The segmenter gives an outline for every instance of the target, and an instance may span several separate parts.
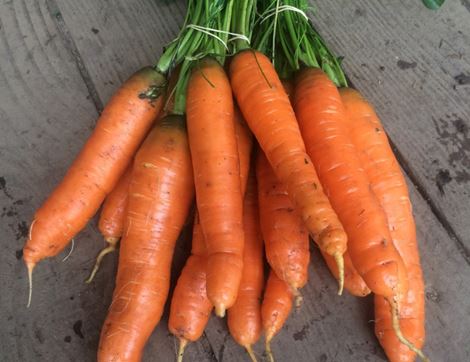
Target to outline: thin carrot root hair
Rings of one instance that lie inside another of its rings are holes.
[[[32,298],[32,291],[33,287],[32,280],[32,275],[35,264],[28,263],[27,266],[28,280],[29,288],[28,297],[27,308],[29,308],[31,304]]]
[[[217,317],[224,318],[226,313],[226,309],[225,306],[221,305],[217,305],[219,306],[215,306],[215,313]]]
[[[74,239],[71,239],[71,247],[68,253],[62,260],[62,262],[64,262],[68,260],[68,259],[71,255],[74,250],[75,243]]]
[[[96,259],[95,265],[94,266],[89,276],[84,282],[88,284],[91,283],[99,269],[104,256],[116,250],[116,246],[119,239],[111,237],[106,239],[106,241],[109,245],[105,248],[101,250]]]
[[[298,308],[302,305],[303,301],[303,297],[297,288],[290,286],[290,288],[291,292],[295,299],[294,304],[296,308]]]
[[[188,340],[184,338],[181,338],[179,341],[179,347],[177,357],[177,362],[182,362],[183,360],[184,353],[185,349],[188,344]]]
[[[252,345],[248,345],[246,346],[245,347],[245,348],[252,362],[257,362],[257,359],[255,354],[251,346]]]
[[[400,328],[398,306],[396,302],[392,300],[388,299],[391,308],[392,318],[392,326],[396,336],[401,343],[405,345],[419,356],[423,362],[430,362],[430,359],[424,354],[422,350],[418,348],[403,335]]]
[[[344,260],[343,255],[338,252],[337,252],[333,255],[336,262],[338,269],[338,282],[339,284],[338,295],[342,295],[344,287]]]
[[[272,336],[268,335],[266,337],[265,348],[267,356],[269,362],[274,362],[274,359],[273,354],[271,348],[271,344]]]

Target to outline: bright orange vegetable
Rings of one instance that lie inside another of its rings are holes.
[[[251,50],[239,52],[230,63],[230,75],[232,87],[241,110],[249,126],[267,157],[277,177],[287,188],[289,194],[299,212],[309,231],[322,250],[335,257],[341,271],[343,270],[343,260],[342,256],[346,249],[347,237],[339,220],[323,190],[314,167],[306,151],[292,106],[280,80],[272,64],[266,56],[259,52]],[[342,279],[341,277],[340,290],[342,290]]]
[[[235,302],[242,274],[243,262],[243,246],[244,242],[242,217],[243,203],[240,181],[239,161],[234,122],[234,108],[230,84],[224,70],[217,61],[206,57],[195,67],[189,81],[186,106],[189,140],[191,151],[195,180],[197,205],[202,229],[205,237],[208,256],[207,275],[207,292],[218,316],[224,316],[226,309],[232,306]]]
[[[114,188],[160,111],[163,103],[161,94],[165,85],[165,77],[149,66],[137,72],[126,81],[110,100],[97,122],[95,129],[61,182],[35,214],[30,229],[29,237],[24,248],[23,257],[28,270],[31,290],[31,278],[34,267],[40,260],[57,255],[80,230],[84,227],[97,211],[108,193]]]
[[[211,311],[213,307],[207,296],[206,285],[206,277],[207,262],[206,247],[204,237],[199,220],[199,214],[196,212],[193,229],[192,248],[191,255],[188,259],[185,266],[182,271],[174,291],[171,304],[169,322],[169,331],[178,337],[180,346],[178,354],[178,361],[182,361],[185,347],[190,342],[194,342],[200,338],[209,319]],[[240,177],[243,194],[246,185],[250,164],[250,159],[253,140],[250,132],[237,109],[235,109],[235,127],[240,163]]]
[[[275,273],[271,270],[267,283],[261,308],[263,330],[265,334],[266,344],[266,350],[269,360],[272,362],[274,361],[271,349],[271,342],[273,338],[281,329],[288,317],[292,309],[294,297],[289,286],[282,280],[277,277]]]
[[[129,185],[130,183],[132,171],[132,163],[126,170],[116,186],[106,198],[101,211],[98,227],[108,246],[99,252],[94,267],[89,277],[86,281],[87,283],[91,282],[96,274],[105,255],[112,252],[116,249],[117,244],[122,235],[124,227],[127,209]]]
[[[295,93],[295,109],[308,152],[313,161],[323,186],[348,235],[348,250],[354,266],[372,291],[387,298],[393,305],[407,293],[407,281],[406,270],[402,259],[393,244],[388,227],[386,216],[377,199],[371,190],[369,181],[360,161],[356,150],[350,139],[345,121],[346,116],[338,90],[328,76],[319,69],[307,68],[298,74]]]
[[[347,122],[352,140],[356,147],[363,166],[371,183],[372,188],[387,216],[390,232],[393,242],[403,259],[408,273],[409,285],[408,292],[401,303],[398,317],[401,331],[406,338],[418,349],[423,348],[425,337],[425,310],[424,285],[416,236],[416,230],[410,201],[407,186],[399,165],[390,146],[385,132],[378,117],[371,106],[357,91],[350,89],[342,89],[340,93],[347,112]],[[395,333],[388,303],[382,296],[375,296],[375,328],[376,334],[388,357],[393,362],[414,361],[416,353],[400,342]]]
[[[158,122],[147,138],[138,152],[135,159],[129,191],[128,211],[125,232],[121,241],[119,263],[113,299],[101,333],[98,355],[98,362],[107,362],[124,361],[129,362],[140,361],[144,345],[161,317],[169,288],[171,264],[175,243],[184,224],[194,197],[194,187],[190,153],[184,123],[184,118],[179,116],[168,116]]]
[[[256,168],[257,174],[261,228],[265,243],[266,257],[272,269],[276,275],[290,286],[292,292],[298,299],[297,304],[300,304],[301,297],[299,291],[308,281],[308,267],[310,259],[309,236],[301,218],[294,207],[283,184],[279,182],[264,154],[259,151]]]
[[[257,361],[253,352],[252,347],[259,339],[261,331],[261,317],[260,302],[262,291],[264,285],[263,264],[263,241],[259,225],[258,206],[256,187],[256,183],[254,171],[248,181],[244,204],[244,216],[243,220],[245,233],[245,241],[243,261],[243,272],[239,290],[235,304],[228,311],[228,325],[230,333],[236,342],[246,349],[252,361]]]

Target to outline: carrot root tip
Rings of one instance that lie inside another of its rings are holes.
[[[109,246],[108,246],[102,250],[101,250],[96,259],[95,265],[94,266],[90,274],[90,276],[84,281],[88,284],[91,283],[95,276],[98,271],[104,256],[116,250],[116,243],[113,243],[107,240],[109,244]]]
[[[265,348],[267,356],[269,362],[274,362],[274,359],[273,354],[271,348],[271,338],[267,337],[266,339]]]
[[[180,340],[178,352],[177,357],[177,362],[182,362],[183,360],[184,352],[186,347],[188,343],[188,340],[183,338],[180,339]]]
[[[296,308],[298,308],[302,305],[303,301],[303,298],[301,294],[297,288],[291,287],[291,291],[295,299],[294,304]]]
[[[252,345],[249,345],[245,346],[245,348],[252,362],[257,362],[257,359],[251,346]]]
[[[29,289],[28,293],[28,297],[27,308],[29,308],[31,304],[32,298],[32,290],[33,286],[32,281],[32,275],[35,264],[28,263],[27,265],[28,281]]]
[[[389,300],[392,316],[392,326],[395,333],[400,342],[405,345],[414,352],[420,357],[422,361],[426,362],[430,362],[430,359],[424,354],[422,350],[418,348],[403,335],[400,328],[399,319],[399,315],[397,303]]]
[[[217,317],[223,318],[225,317],[226,309],[224,305],[219,305],[215,306],[215,313]]]
[[[343,255],[338,252],[337,252],[333,255],[337,265],[338,271],[338,282],[339,284],[338,295],[342,295],[344,287],[344,260]]]

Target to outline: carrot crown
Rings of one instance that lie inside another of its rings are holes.
[[[256,21],[254,33],[254,47],[270,57],[281,77],[288,78],[303,66],[320,68],[334,81],[337,86],[346,86],[347,82],[340,63],[340,59],[331,52],[324,41],[315,29],[307,14],[310,9],[306,0],[260,0],[258,4],[259,8],[259,15]]]

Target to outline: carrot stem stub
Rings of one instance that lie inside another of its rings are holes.
[[[324,192],[313,163],[307,153],[292,106],[280,80],[270,60],[262,53],[252,50],[247,50],[239,53],[235,56],[230,65],[230,77],[233,90],[241,110],[249,126],[259,143],[280,182],[284,184],[294,204],[299,211],[304,222],[315,241],[324,252],[335,257],[341,277],[343,273],[342,257],[347,247],[347,236],[337,216]],[[339,291],[343,289],[343,278],[339,279]]]
[[[222,317],[235,302],[242,275],[244,238],[242,217],[243,203],[240,180],[239,160],[234,122],[234,108],[230,84],[223,68],[218,62],[210,58],[205,58],[195,65],[189,81],[186,106],[188,130],[195,180],[197,206],[201,225],[206,241],[208,258],[207,273],[207,294],[214,306],[217,315]]]

